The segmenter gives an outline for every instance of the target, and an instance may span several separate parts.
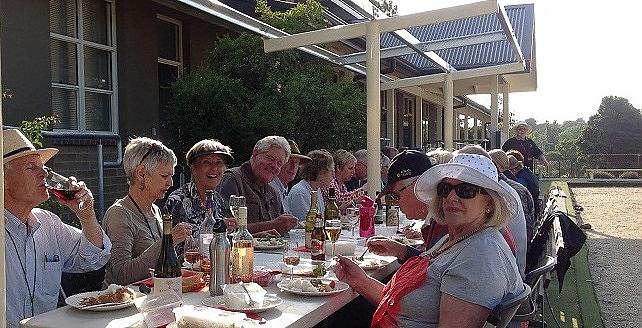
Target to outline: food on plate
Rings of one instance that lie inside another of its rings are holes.
[[[127,288],[123,287],[118,287],[115,291],[102,293],[95,297],[90,297],[82,298],[79,304],[82,306],[88,306],[104,304],[109,303],[124,303],[132,301],[135,297],[135,295],[132,291]]]
[[[382,259],[374,258],[365,258],[359,262],[358,257],[353,257],[353,259],[357,265],[364,269],[373,269],[382,267],[389,263],[388,261]]]
[[[223,291],[225,299],[225,306],[230,309],[241,309],[253,306],[261,307],[263,303],[263,300],[267,291],[259,285],[255,283],[239,283],[237,284],[227,284],[223,286]],[[256,303],[252,303],[253,300]]]
[[[324,263],[320,263],[322,264],[318,264],[313,270],[313,275],[317,277],[321,277],[325,275],[327,272],[326,268]]]
[[[319,279],[294,279],[290,280],[282,281],[281,286],[288,289],[293,290],[307,292],[331,292],[335,290],[336,285],[335,281],[331,281],[327,283]]]
[[[285,243],[283,239],[284,238],[271,236],[269,237],[264,237],[254,238],[253,241],[254,247],[272,247],[283,246]]]

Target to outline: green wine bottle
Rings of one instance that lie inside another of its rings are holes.
[[[165,214],[163,217],[163,234],[160,255],[156,264],[153,280],[154,282],[154,287],[153,292],[158,293],[169,290],[173,290],[179,295],[181,295],[182,291],[181,265],[180,264],[173,244],[172,233],[172,228],[173,226],[171,214]]]

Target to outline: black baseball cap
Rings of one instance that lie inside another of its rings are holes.
[[[395,182],[414,177],[419,176],[433,166],[436,165],[431,158],[422,151],[412,150],[404,150],[397,154],[391,161],[388,171],[388,184],[379,195],[381,198],[391,191],[392,187]]]

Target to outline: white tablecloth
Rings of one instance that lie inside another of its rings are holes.
[[[351,288],[336,295],[320,297],[300,296],[281,291],[276,287],[276,283],[272,283],[267,289],[268,293],[277,294],[284,302],[276,308],[260,314],[269,321],[260,327],[311,327],[320,322],[358,296]],[[20,323],[20,327],[37,327],[94,328],[107,327],[112,328],[119,327],[145,327],[141,316],[133,306],[125,309],[107,312],[96,312],[80,310],[66,306],[25,320]],[[400,266],[393,258],[387,257],[392,262],[384,268],[367,272],[375,278],[381,279],[393,273]],[[256,252],[255,257],[255,265],[263,265],[267,263],[280,263],[281,255],[277,253],[266,253]],[[197,293],[183,293],[183,303],[191,305],[201,305],[202,300],[209,297],[209,292],[202,291]],[[363,251],[363,247],[358,247],[356,253]]]

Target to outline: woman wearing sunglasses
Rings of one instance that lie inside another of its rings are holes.
[[[341,256],[336,271],[336,276],[373,303],[378,305],[372,320],[372,327],[481,327],[495,307],[512,299],[524,291],[525,286],[520,277],[514,257],[499,230],[517,210],[518,202],[511,194],[506,184],[498,182],[497,170],[490,159],[479,155],[459,154],[449,163],[432,167],[419,177],[414,188],[418,199],[429,205],[430,215],[438,222],[447,226],[448,234],[427,251],[406,261],[386,286],[369,277],[353,261]]]

